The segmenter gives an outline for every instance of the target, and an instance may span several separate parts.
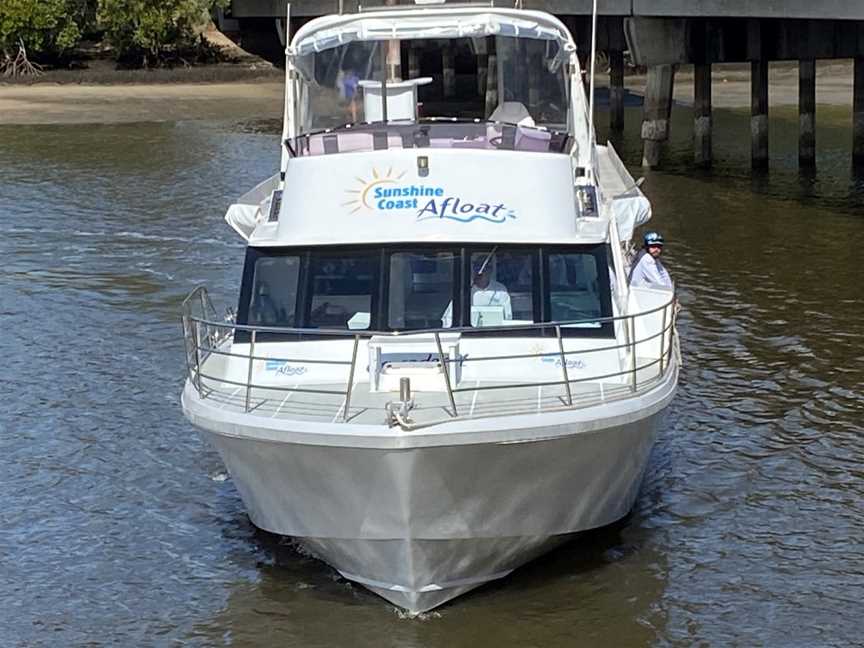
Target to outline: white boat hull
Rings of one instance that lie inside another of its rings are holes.
[[[294,538],[349,579],[362,584],[393,603],[414,613],[429,610],[479,585],[504,576],[517,567],[566,540],[569,534],[609,524],[626,515],[634,504],[655,437],[658,420],[674,392],[677,370],[653,392],[614,406],[610,405],[525,418],[549,424],[518,429],[516,440],[511,427],[504,442],[490,441],[489,425],[514,424],[520,417],[485,420],[482,442],[471,442],[471,436],[436,434],[439,445],[430,445],[429,436],[405,436],[392,447],[366,447],[298,442],[289,432],[283,442],[272,430],[265,435],[248,428],[208,420],[191,387],[184,394],[184,409],[221,455],[256,527]],[[598,416],[604,409],[612,415]]]

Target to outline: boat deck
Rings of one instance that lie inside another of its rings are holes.
[[[634,185],[632,178],[623,166],[614,150],[604,146],[598,146],[596,150],[599,175],[599,182],[604,191],[610,196],[621,194],[633,189]]]
[[[357,424],[381,424],[387,421],[386,404],[400,400],[397,392],[370,392],[368,382],[356,383],[352,391],[348,416],[344,415],[346,400],[343,384],[318,384],[297,382],[281,388],[252,387],[248,391],[248,415],[276,419],[322,422],[349,422]],[[467,380],[461,382],[453,394],[458,418],[478,418],[491,416],[539,413],[568,407],[568,396],[564,385],[528,386],[513,386],[499,381]],[[632,396],[634,392],[632,383],[595,382],[571,382],[570,390],[573,408],[588,407]],[[414,424],[427,424],[454,418],[447,392],[435,392],[415,392],[412,396],[416,404],[409,414]],[[247,388],[204,378],[201,385],[204,398],[214,408],[235,412],[247,412]],[[637,384],[636,393],[652,388],[661,376],[659,364],[649,359],[638,359]]]

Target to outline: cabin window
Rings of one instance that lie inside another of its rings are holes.
[[[307,327],[312,328],[324,328],[362,330],[370,328],[373,305],[373,293],[376,288],[377,267],[381,256],[371,250],[359,252],[334,252],[316,251],[312,253],[309,263],[309,297],[307,301]]]
[[[517,324],[529,324],[535,322],[534,288],[535,284],[534,260],[535,256],[533,251],[495,247],[491,249],[470,253],[470,318],[469,325],[473,327],[498,326]]]
[[[598,259],[595,254],[579,252],[554,252],[548,255],[549,321],[588,320],[602,317],[604,309],[602,305]],[[601,328],[601,321],[574,324],[569,326],[581,328]]]
[[[289,327],[296,326],[295,308],[297,299],[297,292],[301,261],[299,256],[261,257],[255,262],[251,301],[249,307],[248,320],[249,324],[262,326]]]
[[[454,285],[454,275],[457,257],[451,252],[397,252],[390,255],[389,272],[388,323],[390,328],[394,330],[437,328],[448,328],[452,326],[452,312]]]
[[[458,327],[474,327],[470,335],[482,335],[482,328],[549,322],[579,322],[560,325],[565,336],[588,337],[611,337],[614,333],[612,324],[600,320],[612,316],[608,249],[605,245],[469,246],[455,244],[430,247],[404,245],[376,246],[262,249],[249,248],[238,310],[238,323],[254,326],[369,331],[403,331]],[[540,336],[554,334],[554,328],[512,330],[508,335]],[[262,331],[258,339],[281,339],[288,333]],[[243,330],[234,338],[239,341],[250,336]]]

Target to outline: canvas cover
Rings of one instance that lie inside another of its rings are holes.
[[[515,37],[555,41],[562,45],[562,49],[572,51],[575,47],[564,25],[551,15],[542,12],[522,11],[489,8],[455,9],[451,7],[445,10],[417,9],[326,17],[312,21],[300,29],[293,40],[289,53],[301,56],[341,46],[356,41],[372,41],[463,38],[479,38],[489,36]]]

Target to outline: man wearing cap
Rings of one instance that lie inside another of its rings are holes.
[[[505,286],[496,280],[491,279],[491,254],[484,259],[478,260],[472,263],[471,308],[493,306],[502,307],[502,320],[511,320],[513,316],[510,296]],[[442,327],[449,328],[452,324],[452,301],[447,307],[442,317]]]
[[[503,308],[503,320],[512,320],[512,308],[510,296],[505,286],[496,280],[491,279],[489,259],[473,263],[473,270],[471,292],[471,303],[473,307],[499,306]]]
[[[673,289],[673,283],[667,270],[660,260],[662,254],[664,242],[662,235],[657,232],[652,231],[646,233],[643,238],[644,247],[637,257],[632,266],[629,280],[631,286],[669,289]]]

